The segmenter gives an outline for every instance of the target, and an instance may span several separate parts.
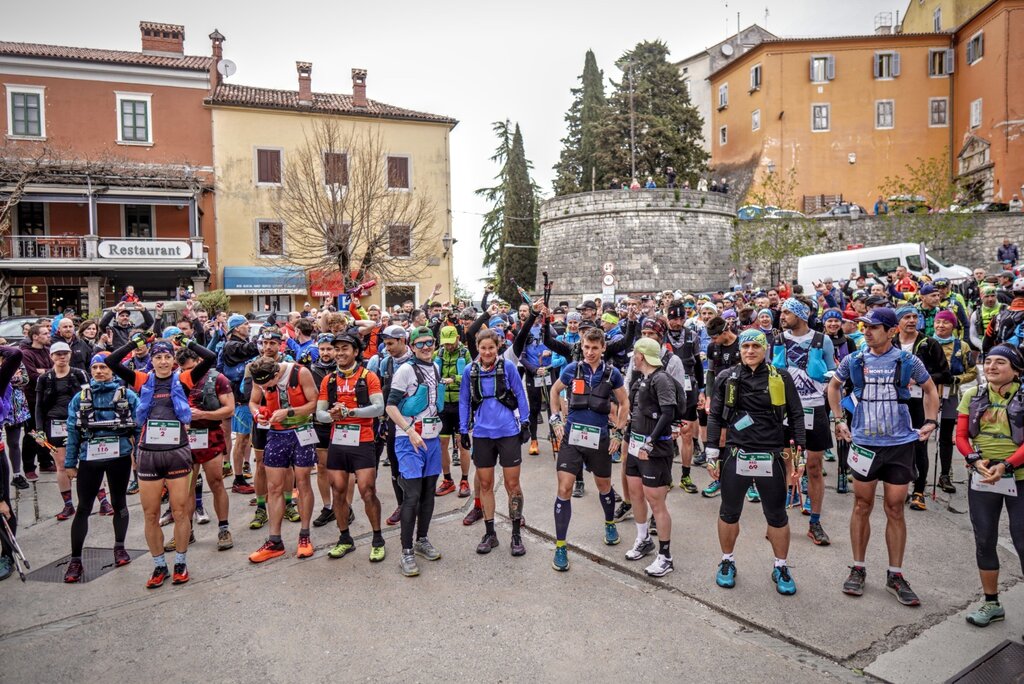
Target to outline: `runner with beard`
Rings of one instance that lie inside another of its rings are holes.
[[[678,441],[682,465],[682,475],[678,486],[688,493],[696,493],[697,489],[690,476],[694,449],[693,440],[698,427],[697,404],[700,393],[704,391],[704,375],[700,366],[700,342],[698,334],[685,326],[686,308],[681,300],[674,300],[668,308],[667,315],[668,324],[665,336],[665,345],[681,360],[685,374],[682,384],[687,393],[687,410],[681,418],[682,427]]]
[[[319,412],[314,414],[314,426],[318,439],[316,450],[317,456],[317,486],[323,505],[320,513],[313,521],[313,527],[321,527],[335,520],[332,502],[331,487],[326,465],[331,436],[331,426],[333,422],[321,422]],[[321,333],[316,339],[318,358],[308,366],[316,387],[320,388],[324,378],[336,370],[334,343],[334,335],[330,333]]]

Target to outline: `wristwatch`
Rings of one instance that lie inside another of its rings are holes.
[[[926,425],[930,424],[936,427],[937,429],[938,425],[938,422],[934,419],[925,419],[922,424],[922,428]]]
[[[1017,468],[1008,461],[1009,460],[1005,460],[1000,462],[1004,465],[1004,475],[1013,475],[1016,469]]]
[[[287,411],[287,416],[290,417],[295,417],[295,410],[291,408],[290,407]]]

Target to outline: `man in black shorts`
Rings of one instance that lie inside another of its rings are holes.
[[[694,448],[693,442],[698,428],[698,397],[704,390],[704,374],[701,365],[699,336],[693,329],[685,326],[686,308],[682,300],[674,300],[667,310],[668,328],[666,335],[666,344],[681,361],[686,375],[684,385],[687,395],[687,405],[685,414],[681,416],[682,426],[679,447],[683,470],[683,475],[679,483],[681,488],[689,493],[696,493],[697,489],[688,473],[693,462]]]

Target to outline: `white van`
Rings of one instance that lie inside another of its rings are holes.
[[[867,276],[874,272],[882,281],[887,274],[896,270],[897,266],[903,266],[916,275],[924,275],[920,256],[921,246],[916,243],[898,243],[882,246],[868,247],[802,257],[798,261],[797,281],[804,287],[805,292],[813,291],[815,282],[831,277],[836,281],[849,279],[851,274]],[[955,281],[972,276],[971,270],[961,265],[946,265],[927,254],[927,274],[932,280],[942,277]]]

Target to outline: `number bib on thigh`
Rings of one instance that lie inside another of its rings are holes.
[[[167,421],[149,420],[147,423],[145,441],[146,445],[159,446],[165,445],[176,446],[180,443],[181,431],[181,424],[177,421]]]
[[[856,445],[851,445],[848,460],[848,464],[851,469],[862,476],[867,477],[875,456],[875,452]]]
[[[333,430],[331,444],[339,446],[358,446],[360,443],[360,426],[351,424],[335,424]]]
[[[294,429],[300,445],[305,446],[309,446],[318,444],[319,440],[312,425],[306,425]]]
[[[738,475],[760,477],[772,477],[774,456],[769,453],[759,453],[745,452],[741,450],[737,450],[736,455],[736,470]]]
[[[535,376],[533,380],[533,386],[538,388],[552,385],[551,376],[548,374],[541,376]]]
[[[190,429],[188,432],[189,445],[191,449],[196,450],[206,449],[209,448],[209,429]]]
[[[65,420],[51,420],[51,436],[54,438],[67,438],[67,425]]]
[[[434,417],[430,417],[422,420],[418,430],[422,438],[427,439],[437,438],[439,436],[441,427],[441,422],[440,418]]]
[[[89,440],[87,448],[87,458],[91,461],[109,460],[120,457],[119,445],[120,439],[114,435],[110,437],[100,437]]]
[[[600,444],[601,432],[599,428],[585,425],[573,424],[569,434],[569,444],[572,445],[590,449],[598,449]]]
[[[636,457],[638,457],[641,448],[645,442],[645,438],[641,435],[631,431],[627,450],[629,455]]]
[[[814,421],[815,417],[814,412],[814,408],[803,408],[803,414],[804,424],[805,430],[813,430],[814,426]]]
[[[973,490],[981,492],[988,492],[1015,497],[1017,496],[1017,488],[1015,478],[1011,475],[1005,476],[994,484],[982,483],[980,474],[972,472],[970,477],[971,481],[970,486]]]

